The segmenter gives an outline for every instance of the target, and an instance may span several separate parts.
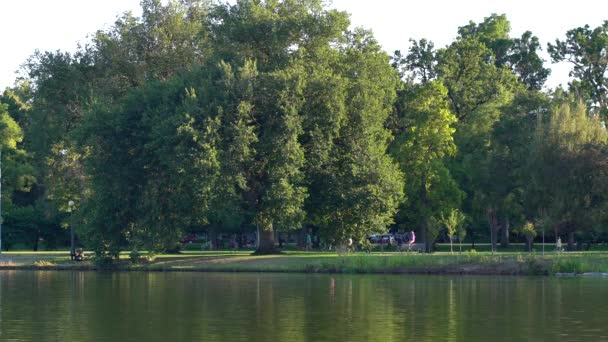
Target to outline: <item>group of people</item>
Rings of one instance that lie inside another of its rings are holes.
[[[399,234],[395,236],[395,240],[397,244],[398,251],[403,251],[407,246],[407,251],[410,251],[416,241],[416,237],[415,233],[412,229],[410,232],[403,234]],[[392,243],[390,238],[383,238],[380,240],[381,250],[384,251],[385,246],[390,247]]]
[[[398,245],[398,249],[401,251],[405,249],[405,246],[407,246],[407,250],[410,251],[416,241],[416,237],[415,233],[412,229],[411,231],[398,237],[395,239]],[[307,232],[305,239],[305,250],[308,251],[312,250],[313,246],[313,238],[310,232]],[[354,242],[352,238],[348,238],[344,243],[345,250],[352,251],[355,247]],[[382,239],[380,240],[381,250],[384,251],[385,245],[391,245],[390,239],[386,240]]]

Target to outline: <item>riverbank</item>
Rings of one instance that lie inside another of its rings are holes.
[[[555,275],[608,274],[608,252],[550,253],[544,255],[524,253],[436,253],[432,254],[404,253],[355,253],[344,255],[338,255],[334,253],[290,252],[281,255],[253,256],[248,252],[218,252],[187,252],[175,255],[158,255],[151,260],[143,259],[137,263],[131,262],[127,255],[121,256],[121,260],[110,266],[97,264],[91,259],[80,262],[70,261],[65,252],[15,253],[3,253],[0,259],[0,270],[98,270],[167,272],[172,271],[208,272],[290,272],[307,273],[422,274],[498,275]]]

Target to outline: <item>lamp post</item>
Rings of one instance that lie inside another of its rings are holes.
[[[72,216],[73,209],[74,205],[74,201],[73,200],[69,200],[68,204],[70,215],[70,256],[71,260],[74,260],[75,256],[74,235],[74,230]]]
[[[542,254],[544,257],[545,253],[545,228],[543,224],[542,233]]]

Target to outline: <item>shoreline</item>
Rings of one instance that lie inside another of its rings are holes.
[[[464,253],[460,255],[444,254],[409,254],[395,253],[367,254],[357,253],[345,255],[339,255],[327,253],[290,253],[278,255],[258,256],[243,253],[217,252],[213,253],[170,255],[158,256],[152,260],[142,259],[136,264],[122,257],[118,263],[111,265],[97,265],[91,259],[80,262],[69,261],[68,257],[39,254],[30,254],[16,255],[9,259],[4,258],[0,263],[0,270],[22,271],[84,271],[107,272],[211,272],[238,273],[243,272],[256,273],[351,274],[389,274],[434,275],[554,276],[561,277],[581,276],[588,277],[608,277],[608,253],[565,253],[541,256],[520,253],[504,254]]]
[[[287,274],[341,274],[346,275],[350,274],[365,275],[426,275],[449,276],[499,276],[536,277],[540,276],[545,277],[572,278],[572,277],[585,278],[608,278],[608,273],[604,272],[595,272],[573,273],[564,272],[549,274],[511,273],[506,272],[478,271],[470,272],[453,269],[413,269],[391,270],[379,270],[367,272],[355,272],[317,271],[313,272],[296,270],[287,270],[243,269],[239,270],[231,269],[210,269],[202,268],[198,269],[156,268],[107,267],[89,266],[41,266],[25,265],[23,266],[8,266],[0,267],[0,273],[3,271],[26,271],[39,272],[43,271],[60,272],[100,272],[123,273],[137,272],[152,273],[250,273]]]

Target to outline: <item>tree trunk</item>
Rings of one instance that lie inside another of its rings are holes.
[[[490,230],[491,248],[491,252],[495,252],[497,248],[497,236],[498,231],[500,228],[495,210],[493,209],[488,209],[487,212]]]
[[[422,223],[423,227],[422,228],[422,239],[424,246],[425,253],[431,253],[432,249],[432,241],[429,241],[428,226],[428,222],[429,218],[425,216]],[[420,198],[422,203],[423,208],[427,208],[427,194],[426,187],[422,185],[421,190]],[[422,180],[423,180],[422,184],[426,184],[426,174],[423,174]],[[424,210],[423,212],[428,212],[428,210]]]
[[[257,248],[254,254],[277,254],[280,252],[276,249],[275,245],[274,232],[273,228],[272,223],[264,227],[258,224],[258,241]]]
[[[534,237],[530,235],[526,235],[527,249],[528,252],[532,252],[532,245]]]
[[[568,251],[574,251],[575,249],[575,241],[574,232],[572,231],[568,233]]]
[[[427,230],[428,224],[427,220],[425,219],[423,223],[422,232],[422,240],[424,243],[424,247],[425,253],[431,253],[432,251],[432,241],[429,240],[428,235],[429,235]]]
[[[306,227],[302,227],[297,233],[297,247],[304,248],[306,247],[306,238],[307,230],[310,228]]]
[[[501,247],[504,248],[508,248],[509,246],[509,238],[510,222],[508,217],[504,217],[504,223],[502,227],[502,232]]]
[[[33,251],[36,252],[38,251],[39,245],[40,233],[37,231],[36,230],[35,238],[33,246]]]

